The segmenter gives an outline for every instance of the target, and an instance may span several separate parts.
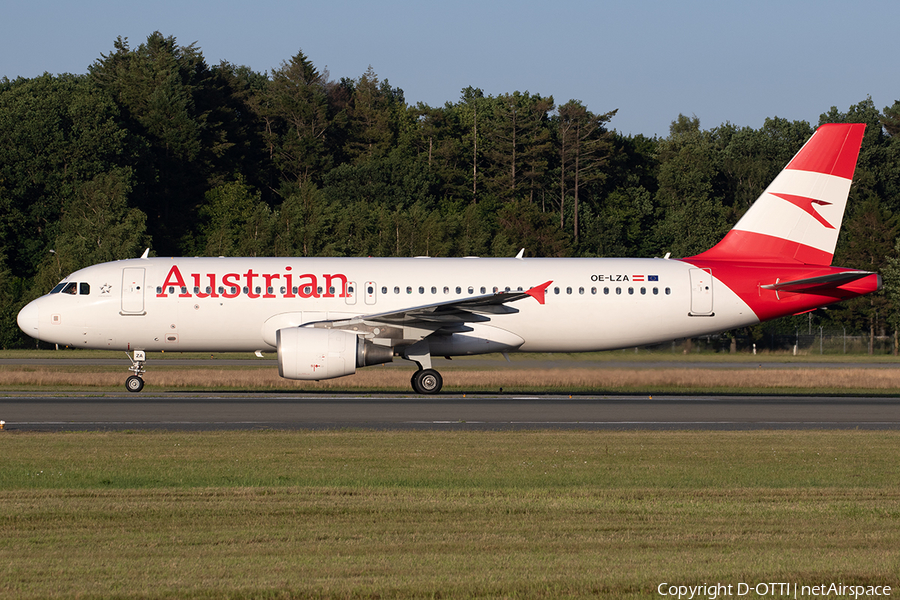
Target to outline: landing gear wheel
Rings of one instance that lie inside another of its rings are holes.
[[[125,386],[128,391],[136,393],[142,390],[144,386],[144,382],[141,376],[145,371],[144,366],[146,359],[146,353],[142,350],[135,350],[133,358],[126,353],[132,363],[128,370],[134,374],[126,379]]]
[[[440,373],[433,369],[420,370],[413,374],[411,381],[414,391],[421,394],[436,394],[440,392],[443,382]]]
[[[144,386],[144,382],[143,379],[137,376],[129,376],[126,380],[125,385],[126,389],[131,392],[140,392]]]

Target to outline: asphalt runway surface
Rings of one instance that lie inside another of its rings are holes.
[[[645,430],[684,429],[732,430],[755,429],[900,429],[900,397],[693,395],[502,394],[498,393],[419,395],[408,393],[363,394],[343,392],[194,392],[146,390],[137,394],[123,392],[0,392],[0,420],[6,421],[6,430],[35,431],[162,429],[179,430],[324,429],[337,428],[465,430],[556,429]],[[571,360],[553,357],[507,361],[497,356],[467,358],[451,362],[436,358],[436,368],[455,366],[512,368],[559,367],[651,369],[660,368],[729,368],[780,369],[803,368],[898,368],[898,363],[719,362]],[[276,368],[272,359],[153,359],[147,366],[254,366]],[[0,365],[122,365],[124,382],[128,359],[61,359],[1,359]],[[388,367],[413,368],[407,361],[398,361]]]
[[[75,393],[7,392],[0,394],[0,416],[9,431],[140,430],[240,430],[263,429],[297,430],[308,429],[475,430],[555,429],[634,430],[865,429],[900,429],[900,398],[711,395],[707,396],[583,395],[443,394],[427,397],[410,394],[286,393],[225,392]]]

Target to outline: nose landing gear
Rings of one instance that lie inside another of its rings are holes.
[[[136,393],[141,391],[144,386],[144,382],[141,376],[145,373],[144,365],[146,361],[145,351],[135,350],[133,358],[126,353],[133,365],[128,369],[135,374],[126,378],[125,386],[128,391]]]

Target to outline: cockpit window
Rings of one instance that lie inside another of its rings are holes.
[[[63,281],[58,284],[49,292],[50,294],[61,293],[72,295],[90,295],[90,284],[85,282],[78,283],[76,282],[69,282]]]

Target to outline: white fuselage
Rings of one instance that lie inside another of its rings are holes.
[[[96,265],[72,273],[65,281],[78,284],[76,293],[55,292],[40,298],[24,309],[18,320],[27,334],[42,340],[72,347],[156,351],[274,351],[277,330],[313,322],[338,320],[463,299],[506,290],[526,290],[550,280],[544,304],[528,297],[509,304],[515,313],[490,315],[490,321],[472,324],[469,339],[495,343],[465,343],[465,333],[454,333],[432,343],[433,355],[475,354],[500,350],[535,352],[580,352],[632,347],[730,329],[760,322],[752,310],[720,280],[684,261],[660,259],[365,258],[141,258]]]

